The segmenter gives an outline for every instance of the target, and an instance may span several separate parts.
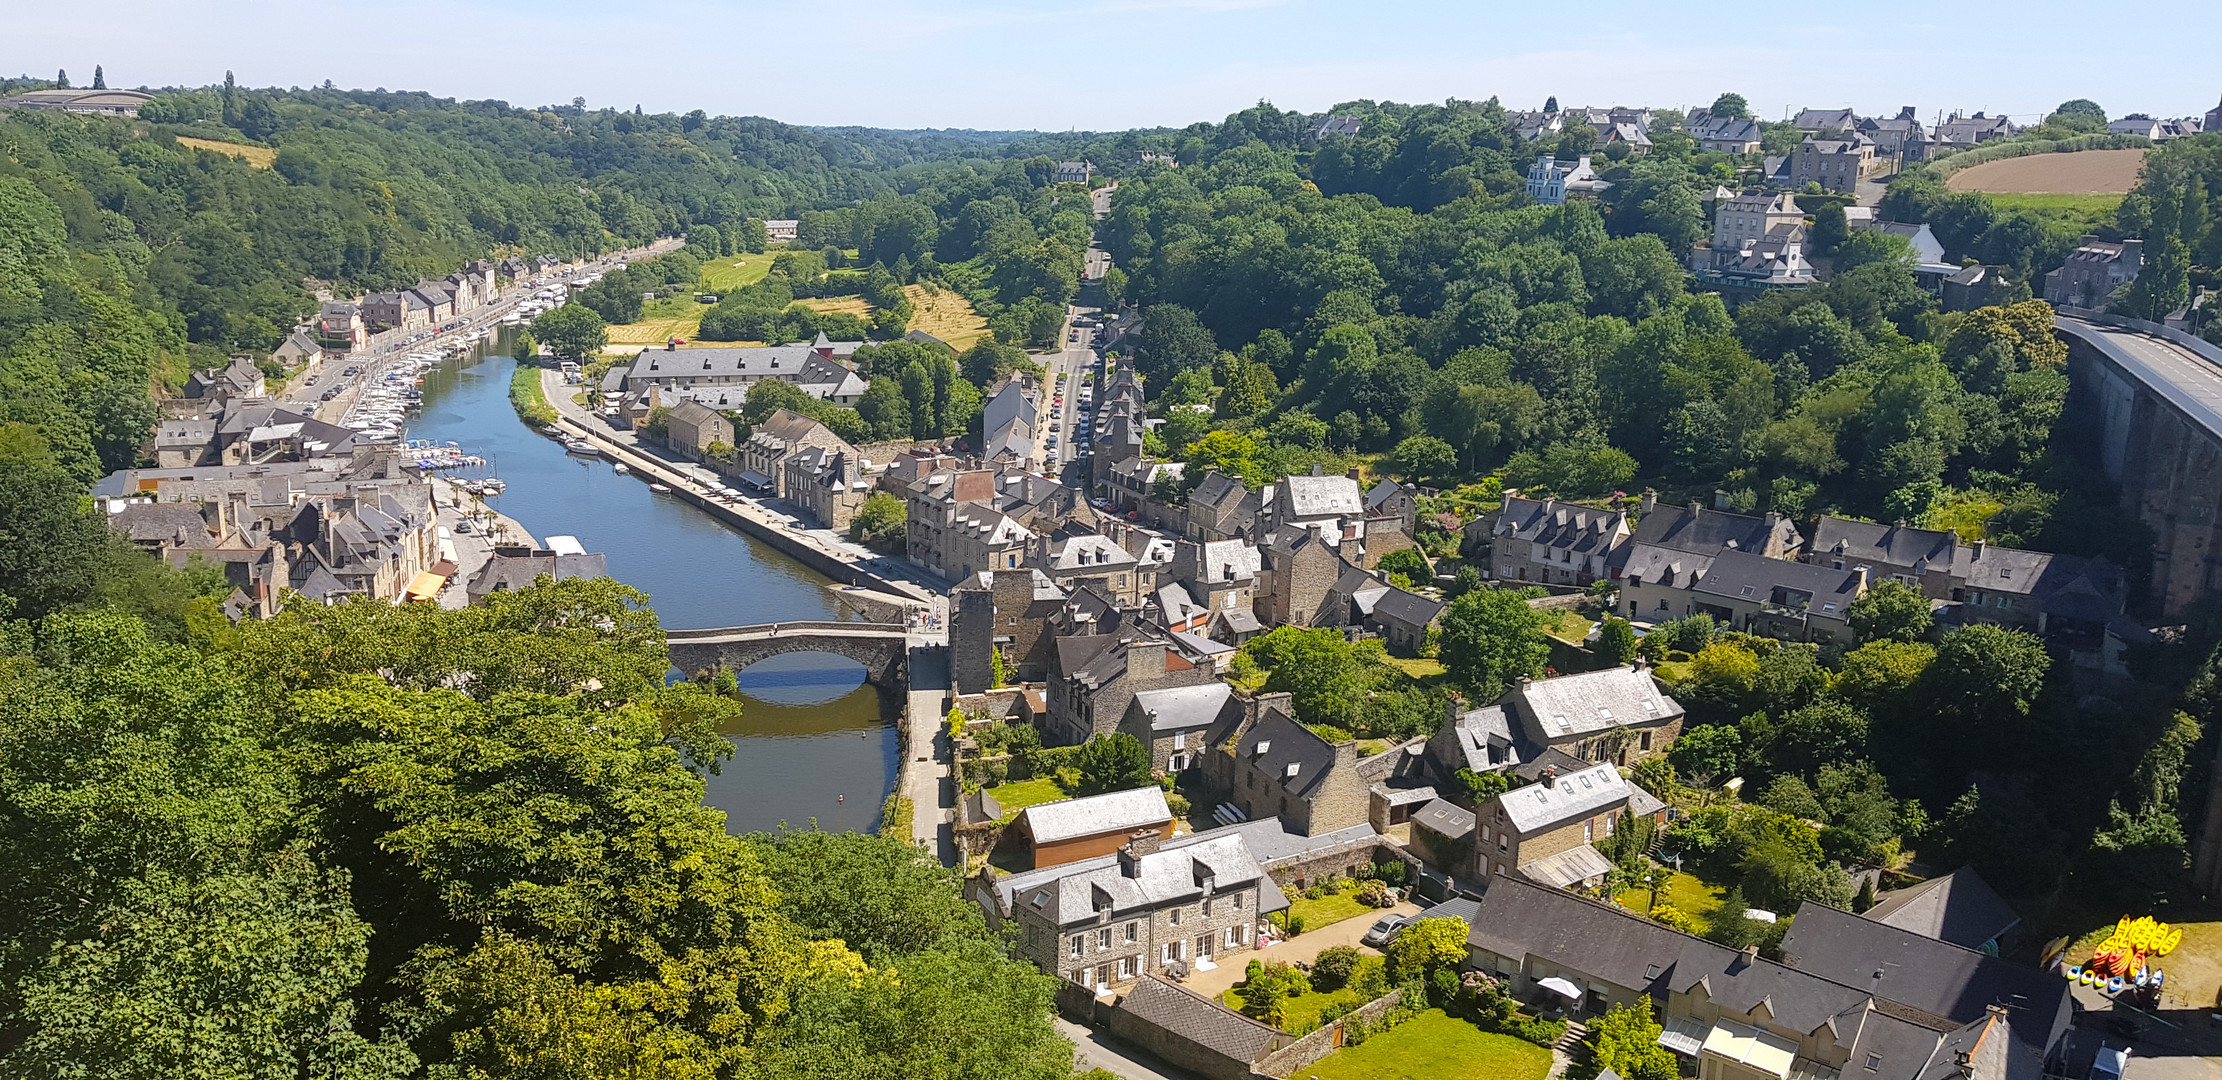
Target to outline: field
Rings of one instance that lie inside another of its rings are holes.
[[[842,297],[810,298],[799,298],[796,302],[822,314],[831,313],[846,313],[868,320],[872,312],[872,305],[860,296],[844,296]]]
[[[704,313],[709,310],[709,306],[696,302],[690,294],[647,302],[643,307],[641,321],[609,326],[607,332],[610,343],[616,345],[660,346],[673,336],[690,340],[695,336]]]
[[[1953,173],[1945,181],[1949,190],[2009,193],[2068,194],[2123,194],[2134,188],[2146,150],[2128,149],[2036,154],[1991,161]]]
[[[268,169],[273,166],[276,154],[274,149],[200,138],[178,136],[174,140],[181,145],[228,155],[243,159],[253,168]]]
[[[2122,195],[2111,193],[1992,193],[1991,202],[2001,210],[2020,209],[2046,214],[2065,214],[2112,217],[2122,200]]]
[[[945,289],[932,289],[919,285],[909,285],[904,289],[915,310],[908,326],[940,339],[961,352],[988,335],[986,320],[974,312],[969,302],[953,291]]]
[[[763,279],[769,271],[774,255],[767,253],[738,255],[729,262],[722,258],[705,265],[703,272],[704,283],[710,292],[720,293],[752,284]]]
[[[1367,1038],[1361,1045],[1340,1049],[1301,1071],[1305,1076],[1321,1080],[1542,1080],[1552,1067],[1550,1051],[1509,1035],[1483,1032],[1470,1023],[1431,1009],[1385,1032]]]

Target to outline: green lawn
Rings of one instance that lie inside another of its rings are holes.
[[[1659,898],[1659,903],[1669,905],[1686,914],[1706,920],[1720,905],[1726,891],[1724,887],[1710,885],[1689,873],[1678,872],[1670,874]],[[1645,910],[1643,889],[1631,889],[1621,895],[1623,905],[1639,912]]]
[[[1061,800],[1068,797],[1057,785],[1053,779],[1039,778],[1013,782],[986,789],[987,794],[998,802],[1003,810],[1003,818],[1008,821],[1019,811],[1029,806]]]
[[[2000,210],[2023,209],[2044,213],[2049,211],[2095,218],[2113,216],[2124,198],[2122,194],[2088,193],[1986,193],[1986,197]]]
[[[1546,613],[1545,633],[1578,646],[1583,643],[1595,623],[1578,612],[1570,610],[1563,610],[1553,613]]]
[[[1553,1062],[1548,1050],[1512,1036],[1484,1032],[1467,1022],[1431,1009],[1390,1030],[1368,1038],[1360,1046],[1342,1048],[1301,1071],[1302,1075],[1320,1080],[1543,1080]]]
[[[1427,658],[1411,658],[1392,656],[1384,656],[1383,662],[1402,671],[1407,675],[1415,679],[1427,679],[1444,675],[1448,670],[1439,660]]]
[[[1375,914],[1377,910],[1361,902],[1356,894],[1331,893],[1317,901],[1292,896],[1290,914],[1303,917],[1305,933],[1314,932],[1335,923],[1360,916]]]
[[[1296,1035],[1308,1034],[1322,1026],[1321,1014],[1338,1002],[1351,1009],[1363,1003],[1365,999],[1354,990],[1345,987],[1331,992],[1309,992],[1286,1000],[1283,1004],[1283,1021],[1280,1029]],[[1229,1008],[1239,1012],[1245,1004],[1239,987],[1223,992],[1221,1001]]]
[[[772,253],[739,255],[712,260],[703,267],[703,280],[712,292],[722,292],[755,283],[767,275],[774,257]]]

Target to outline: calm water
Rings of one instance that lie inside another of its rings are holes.
[[[492,356],[469,354],[426,373],[424,411],[409,431],[411,437],[456,442],[467,452],[484,456],[508,487],[488,503],[543,540],[550,534],[574,534],[588,550],[606,554],[611,576],[646,593],[666,628],[695,628],[843,617],[824,588],[827,579],[676,499],[654,495],[637,476],[617,475],[607,461],[578,459],[522,425],[507,397],[514,361],[499,352]],[[897,736],[878,690],[863,682],[863,666],[829,654],[788,654],[761,662],[739,674],[746,707],[743,722],[727,732],[737,747],[719,775],[708,778],[707,800],[729,814],[729,827],[736,832],[815,822],[829,829],[872,830],[899,763]],[[507,349],[506,332],[495,348]]]

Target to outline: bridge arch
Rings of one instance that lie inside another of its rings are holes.
[[[809,652],[827,653],[854,661],[865,667],[866,681],[887,690],[907,690],[908,635],[902,624],[835,622],[793,622],[748,626],[667,632],[667,645],[673,666],[689,676],[704,676],[722,670],[738,672],[772,656]]]

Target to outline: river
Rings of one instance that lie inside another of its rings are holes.
[[[664,626],[679,629],[844,617],[824,587],[828,579],[676,499],[655,495],[636,476],[616,475],[608,461],[577,458],[524,426],[507,398],[514,361],[504,354],[511,331],[504,330],[489,356],[475,350],[425,373],[423,414],[408,428],[411,437],[459,444],[468,453],[484,456],[507,488],[487,502],[543,540],[550,535],[575,535],[587,550],[605,554],[611,576],[648,594]],[[707,783],[707,802],[727,812],[730,830],[741,832],[791,825],[846,830],[874,830],[899,765],[898,737],[882,693],[864,681],[861,664],[826,654],[791,654],[762,661],[739,674],[745,706],[742,722],[726,732],[737,751]]]

